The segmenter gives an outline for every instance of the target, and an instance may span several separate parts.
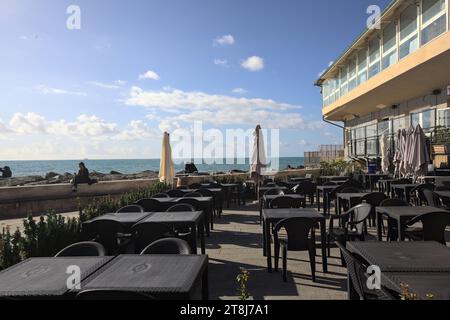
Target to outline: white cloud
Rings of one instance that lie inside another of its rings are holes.
[[[51,87],[44,85],[40,85],[36,87],[37,90],[43,94],[47,95],[51,94],[60,95],[70,95],[83,96],[87,96],[87,93],[83,92],[75,91],[71,91],[64,89]]]
[[[159,80],[160,78],[160,76],[155,72],[151,70],[149,70],[143,74],[139,75],[139,79],[142,80]]]
[[[105,83],[96,81],[92,81],[88,82],[88,84],[102,88],[107,89],[118,89],[126,84],[126,82],[121,80],[117,80],[112,83]]]
[[[214,62],[215,65],[219,65],[224,66],[228,65],[228,61],[225,59],[215,59]]]
[[[125,104],[132,106],[141,106],[150,109],[152,113],[146,119],[159,121],[161,130],[166,131],[178,127],[182,123],[189,123],[195,121],[200,121],[215,126],[238,125],[253,127],[257,123],[261,123],[264,127],[291,129],[315,129],[323,127],[321,122],[311,122],[305,121],[299,112],[300,106],[277,102],[271,99],[247,98],[222,95],[213,95],[201,92],[187,92],[179,90],[165,91],[145,91],[138,87],[133,87]],[[173,109],[178,110],[175,115],[170,114]]]
[[[248,91],[242,88],[234,88],[232,91],[232,93],[236,94],[240,94],[242,95],[248,93]]]
[[[158,133],[154,130],[150,128],[148,124],[141,120],[134,120],[129,123],[128,128],[120,132],[120,133],[113,137],[113,139],[126,141],[139,140],[147,139],[157,137]]]
[[[219,37],[214,40],[214,44],[217,45],[223,46],[232,45],[235,43],[235,40],[233,36],[231,35],[224,35],[220,37]]]
[[[259,71],[263,69],[264,69],[264,59],[258,56],[252,56],[243,61],[241,65],[241,66],[246,69],[253,72],[255,71]]]

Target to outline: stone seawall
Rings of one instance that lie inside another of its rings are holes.
[[[0,220],[7,219],[24,218],[29,214],[38,215],[47,213],[53,211],[60,213],[70,212],[78,210],[79,206],[84,206],[91,202],[95,199],[108,196],[115,197],[119,197],[128,192],[149,187],[158,182],[158,179],[140,179],[136,180],[105,181],[92,185],[79,185],[77,192],[73,192],[71,184],[60,184],[12,187],[0,187]],[[184,180],[187,184],[209,182],[215,179],[221,180],[226,179],[231,179],[243,181],[249,178],[246,172],[245,174],[239,174],[214,176],[191,176]],[[275,178],[286,182],[290,177],[303,176],[308,173],[318,176],[318,170],[306,170],[301,170],[283,171],[276,174]],[[174,183],[176,186],[176,179]]]

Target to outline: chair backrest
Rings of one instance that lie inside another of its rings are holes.
[[[166,212],[180,212],[195,211],[195,209],[192,205],[188,204],[176,204],[166,210]]]
[[[398,179],[394,181],[391,181],[391,185],[402,184],[409,184],[411,183],[411,179],[407,178],[401,178],[403,179]]]
[[[274,232],[275,242],[278,242],[278,233],[282,228],[286,230],[287,236],[288,246],[288,250],[295,251],[300,251],[307,250],[312,247],[313,249],[315,246],[315,242],[314,231],[317,226],[317,222],[310,218],[297,217],[295,218],[290,218],[282,220],[276,224],[274,228]]]
[[[277,181],[277,185],[281,187],[285,187],[289,188],[290,186],[288,183],[284,182],[280,182],[282,181],[278,182]]]
[[[134,236],[134,241],[135,253],[138,254],[142,252],[148,245],[160,239],[175,236],[175,231],[167,225],[162,223],[150,222],[136,223],[132,228],[132,232]]]
[[[360,299],[364,299],[364,285],[362,281],[360,276],[362,267],[361,263],[345,248],[346,247],[337,241],[336,244],[340,250],[345,262],[348,271],[348,275],[350,280],[353,285],[353,287],[358,295],[359,295]]]
[[[341,185],[336,187],[332,192],[331,190],[330,197],[331,199],[335,199],[337,193],[341,193],[342,191],[343,190],[351,188],[353,188],[353,191],[349,193],[354,193],[354,190],[358,190],[355,192],[360,192],[361,188],[361,187],[360,183],[354,180],[347,180],[346,182]]]
[[[419,192],[423,194],[425,202],[428,206],[439,207],[440,205],[440,199],[432,190],[426,189],[424,189]]]
[[[189,193],[183,196],[187,198],[189,197],[192,198],[199,198],[204,196],[201,193],[197,192],[192,192],[190,193]]]
[[[378,192],[372,192],[360,198],[361,202],[365,202],[364,201],[374,207],[380,206],[381,203],[388,198],[384,193]]]
[[[189,188],[192,189],[199,189],[203,186],[199,183],[194,183],[190,185]]]
[[[435,241],[446,245],[445,234],[446,227],[450,225],[450,212],[434,212],[420,215],[408,221],[407,225],[411,226],[418,222],[422,222],[423,234],[423,241]]]
[[[145,212],[145,210],[142,206],[138,205],[127,205],[129,206],[125,206],[117,210],[116,213],[123,213],[140,212]]]
[[[364,224],[365,220],[369,217],[371,212],[372,212],[372,207],[370,204],[366,203],[362,203],[350,209],[348,212],[350,212],[350,223],[349,227],[355,232],[359,235],[361,235],[364,231]]]
[[[263,182],[263,186],[267,186],[267,184],[274,184],[274,181],[271,179],[264,179]]]
[[[263,194],[266,195],[282,195],[284,194],[283,190],[282,190],[278,188],[272,188],[268,190]]]
[[[337,186],[337,183],[336,182],[328,181],[324,183],[323,182],[323,186]]]
[[[153,199],[162,198],[169,198],[170,196],[166,193],[158,193],[152,196]]]
[[[106,251],[104,247],[99,243],[90,241],[80,242],[70,245],[63,249],[54,256],[57,257],[72,257],[93,256],[106,256]]]
[[[142,250],[141,255],[148,254],[172,254],[187,255],[191,254],[191,249],[188,243],[182,239],[174,238],[166,238],[155,241]]]
[[[209,188],[222,188],[222,185],[220,183],[212,182],[209,184]]]
[[[303,195],[311,195],[314,191],[314,183],[313,183],[310,181],[303,181],[299,183],[295,190],[296,192],[297,193]]]
[[[157,199],[142,199],[138,201],[137,200],[136,204],[139,205],[145,209],[145,212],[155,212],[160,211],[161,204],[160,203]]]
[[[274,209],[281,208],[294,208],[295,206],[295,202],[293,198],[284,196],[280,196],[270,201],[270,205],[269,203],[270,208]]]
[[[188,204],[195,208],[195,210],[200,210],[200,203],[197,199],[193,198],[182,198],[176,203],[179,204]]]
[[[185,195],[185,192],[184,192],[179,189],[174,189],[167,192],[167,194],[171,197],[175,198],[182,197]]]
[[[79,300],[91,300],[100,301],[104,300],[106,301],[115,300],[119,301],[128,300],[156,300],[153,297],[136,291],[108,290],[110,289],[90,289],[88,290],[84,290],[77,294],[76,299]]]
[[[411,197],[416,197],[420,200],[420,204],[425,203],[427,202],[426,198],[423,192],[423,190],[427,189],[428,190],[434,191],[436,187],[435,186],[434,184],[426,183],[427,184],[422,184],[417,186],[413,188],[410,192]]]
[[[381,202],[379,206],[382,207],[388,207],[405,206],[410,206],[406,201],[399,199],[395,198],[393,199],[387,198]]]
[[[276,188],[277,186],[277,184],[273,182],[269,182],[263,185],[266,187]]]
[[[214,193],[208,189],[202,189],[202,188],[197,191],[197,193],[198,193],[205,197],[213,197],[214,195]]]
[[[106,250],[108,254],[112,254],[117,251],[119,247],[117,235],[124,232],[124,226],[119,222],[114,220],[108,219],[99,219],[88,223],[90,224],[83,225],[83,228],[86,232],[88,238],[103,245]]]

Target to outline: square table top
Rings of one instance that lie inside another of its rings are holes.
[[[427,294],[433,294],[433,300],[450,300],[450,272],[383,272],[381,281],[383,285],[396,291],[401,293],[401,284],[405,284],[409,286],[410,291],[418,295],[418,299],[428,300]]]
[[[358,254],[371,264],[380,267],[381,271],[386,272],[450,272],[450,249],[440,243],[434,242],[373,242],[368,241],[364,242],[348,242],[347,245],[348,250]]]
[[[174,202],[174,203],[182,199],[195,199],[199,201],[200,202],[209,202],[213,200],[213,198],[211,197],[186,197],[182,198],[178,197],[170,197],[166,198],[156,198],[154,199],[162,203],[170,203]]]
[[[209,257],[200,255],[120,255],[113,260],[84,281],[82,284],[83,289],[101,289],[128,290],[149,293],[189,293],[193,287],[196,280],[207,266]]]
[[[203,211],[187,211],[185,212],[156,212],[152,213],[144,219],[138,222],[141,223],[151,222],[172,223],[177,223],[196,222],[200,221],[203,215]]]
[[[328,190],[332,190],[340,186],[338,185],[320,185],[316,187],[318,189],[323,191]]]
[[[114,257],[50,257],[48,258],[30,258],[0,272],[0,296],[18,297],[21,296],[61,296],[70,290],[67,286],[67,281],[70,275],[67,272],[69,266],[78,266],[81,271],[81,282],[112,259]]]
[[[122,212],[118,213],[108,213],[92,219],[84,222],[83,224],[88,224],[95,221],[100,220],[113,220],[121,223],[125,225],[131,226],[145,218],[150,215],[151,215],[151,212]]]
[[[335,195],[339,198],[344,199],[348,199],[346,200],[357,198],[361,198],[370,193],[338,193]]]
[[[305,199],[306,197],[305,195],[295,194],[289,194],[271,195],[266,195],[266,194],[262,197],[266,200],[272,200],[279,197],[289,197],[295,199]]]
[[[448,211],[439,208],[428,206],[404,206],[384,207],[379,206],[375,208],[377,212],[385,214],[392,218],[397,219],[401,217],[415,217],[423,214],[435,212],[440,212],[447,213]]]
[[[299,217],[303,217],[321,220],[325,219],[323,215],[313,208],[278,208],[276,209],[263,209],[262,212],[263,218],[267,220],[281,220],[289,218]]]

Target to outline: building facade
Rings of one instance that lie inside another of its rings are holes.
[[[344,146],[340,145],[319,145],[319,151],[312,151],[304,152],[304,165],[307,167],[314,167],[320,165],[321,162],[329,162],[344,159]]]
[[[379,141],[384,134],[389,136],[391,144],[395,145],[395,133],[400,129],[419,124],[423,127],[432,144],[436,138],[446,139],[441,131],[450,128],[450,55],[449,0],[394,0],[381,15],[379,28],[367,29],[331,67],[315,82],[322,90],[324,120],[343,122],[345,154],[347,158],[376,158],[380,156]]]

